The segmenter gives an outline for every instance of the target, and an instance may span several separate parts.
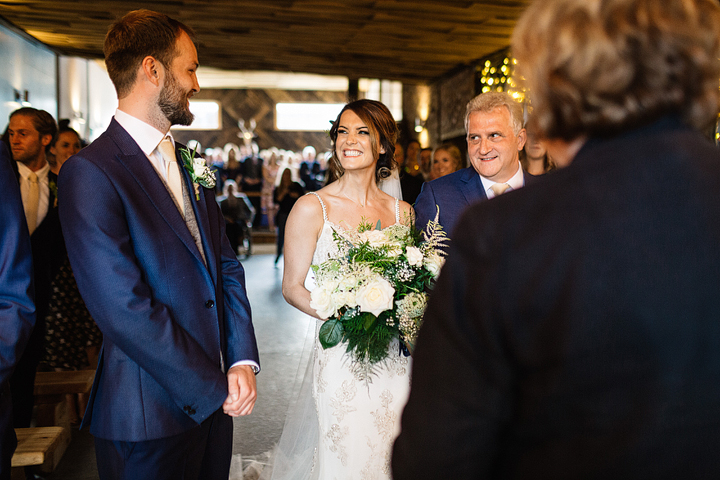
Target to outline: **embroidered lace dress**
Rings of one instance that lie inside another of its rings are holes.
[[[409,394],[410,359],[400,354],[397,341],[390,343],[387,360],[374,366],[372,373],[368,371],[345,352],[346,344],[342,343],[326,350],[322,348],[316,333],[313,360],[313,375],[312,392],[319,422],[318,445],[313,468],[317,470],[317,478],[324,480],[378,480],[391,478],[390,469],[391,447],[400,429],[400,416]],[[319,195],[315,194],[323,208],[324,225],[313,258],[313,264],[318,264],[339,253],[333,237],[333,229],[341,233],[343,228],[328,221],[325,205]],[[395,221],[399,223],[399,201],[395,201]],[[323,323],[318,321],[316,332]]]

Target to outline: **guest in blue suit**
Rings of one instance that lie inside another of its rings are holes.
[[[100,479],[227,479],[232,451],[232,417],[251,413],[256,399],[255,373],[259,371],[258,353],[244,281],[244,272],[225,234],[225,223],[210,183],[199,185],[187,170],[202,174],[202,167],[185,168],[169,130],[172,124],[192,124],[189,98],[199,91],[196,75],[198,62],[192,29],[166,16],[146,10],[131,11],[111,27],[104,44],[107,69],[119,97],[119,107],[107,131],[63,166],[59,183],[61,220],[71,263],[81,295],[103,334],[104,342],[84,421],[94,436]]]
[[[17,444],[13,426],[12,403],[9,386],[9,380],[16,364],[23,352],[35,324],[35,309],[33,301],[32,258],[29,234],[22,203],[19,187],[11,165],[10,155],[4,143],[0,141],[0,243],[0,480],[9,480],[11,476],[11,460]]]
[[[468,149],[468,156],[471,166],[425,184],[414,206],[416,213],[416,226],[424,229],[428,221],[434,219],[439,207],[439,222],[452,239],[452,233],[460,216],[467,206],[479,201],[489,199],[508,190],[515,190],[525,185],[531,176],[523,172],[519,160],[519,153],[526,142],[526,133],[522,123],[523,116],[522,106],[506,93],[500,92],[487,92],[474,97],[467,105],[465,119]]]

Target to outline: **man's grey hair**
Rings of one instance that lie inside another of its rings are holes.
[[[485,92],[475,97],[467,104],[464,124],[467,135],[468,131],[469,116],[475,112],[489,112],[497,108],[504,107],[508,109],[513,130],[516,136],[523,127],[523,108],[521,104],[513,99],[510,95],[504,92]]]

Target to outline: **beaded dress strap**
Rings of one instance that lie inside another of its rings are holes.
[[[399,199],[396,198],[395,207],[395,217],[396,223],[400,224],[400,208]]]
[[[323,214],[323,219],[324,221],[328,221],[326,210],[326,207],[323,201],[319,195],[315,192],[309,192],[305,195],[312,195],[316,196],[320,203],[322,208]]]

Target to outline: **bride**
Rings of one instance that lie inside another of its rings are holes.
[[[278,450],[286,447],[292,451],[276,452],[273,478],[314,479],[389,479],[391,447],[400,427],[400,416],[409,392],[410,359],[400,353],[398,342],[390,345],[387,359],[377,367],[369,378],[365,378],[342,343],[325,351],[320,345],[316,334],[312,361],[310,389],[313,402],[296,408],[296,416],[309,424],[291,429],[287,422]],[[282,288],[284,297],[291,305],[318,319],[318,328],[322,322],[317,313],[310,305],[310,290],[305,286],[311,264],[319,264],[338,252],[332,233],[354,230],[362,223],[380,224],[384,228],[402,221],[412,221],[413,212],[410,205],[385,193],[378,185],[396,168],[394,157],[397,126],[387,107],[380,102],[369,100],[358,100],[345,105],[330,131],[333,147],[332,166],[340,178],[319,191],[299,198],[288,219],[285,244],[285,267]],[[296,455],[298,450],[305,452],[305,462]]]

